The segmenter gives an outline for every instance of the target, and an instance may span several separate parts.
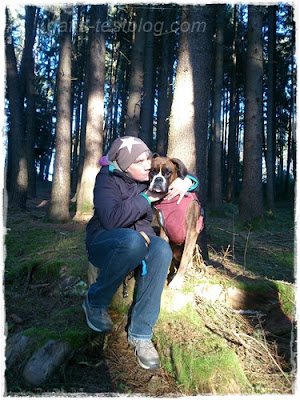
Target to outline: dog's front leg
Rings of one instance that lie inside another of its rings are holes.
[[[198,205],[196,202],[192,202],[189,207],[187,213],[186,220],[186,224],[187,232],[182,255],[179,267],[174,279],[170,282],[169,287],[173,289],[182,289],[184,281],[184,277],[187,270],[189,264],[192,259],[196,243],[199,233],[197,229],[196,223],[199,217],[199,213],[200,213]]]
[[[178,270],[173,280],[170,282],[169,286],[170,288],[179,290],[182,289],[185,274],[188,268],[188,266],[193,256],[193,254],[198,234],[197,232],[193,232],[192,234],[188,235],[187,236],[182,256]]]
[[[169,238],[165,232],[163,228],[164,227],[160,227],[160,237],[166,241],[168,244],[169,242]]]
[[[164,224],[162,215],[161,215],[159,210],[156,210],[156,217],[159,224],[160,230],[159,236],[163,239],[168,243],[169,243],[169,238],[165,231],[163,227],[163,223]]]

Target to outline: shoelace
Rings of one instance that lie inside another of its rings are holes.
[[[149,350],[149,355],[152,354],[154,356],[156,356],[156,351],[151,341],[150,340],[140,341],[139,342],[135,344],[135,349],[137,353],[140,350]]]
[[[153,345],[151,341],[149,340],[141,340],[143,341],[139,341],[136,345],[137,347],[147,349],[153,348]]]

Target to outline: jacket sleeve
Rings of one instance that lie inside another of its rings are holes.
[[[95,213],[99,219],[101,224],[106,230],[110,230],[118,228],[131,226],[148,213],[150,209],[147,199],[139,194],[126,199],[122,199],[122,192],[118,185],[118,181],[109,175],[98,174],[94,190],[94,201]]]
[[[190,188],[189,188],[188,192],[193,192],[198,193],[199,191],[199,183],[198,178],[194,175],[189,173],[188,172],[187,177],[191,179],[193,183],[193,186]]]

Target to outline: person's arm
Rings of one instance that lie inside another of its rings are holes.
[[[179,195],[179,200],[178,198],[177,204],[179,204],[184,196],[188,193],[188,192],[197,190],[198,186],[198,179],[194,176],[190,174],[188,174],[184,179],[180,178],[175,179],[175,180],[169,187],[168,195],[167,195],[166,199],[170,200],[175,197]]]
[[[123,199],[120,189],[116,180],[109,176],[110,175],[99,174],[96,180],[94,191],[94,202],[95,212],[104,228],[110,230],[122,227],[127,227],[132,225],[144,216],[149,212],[149,203],[146,198],[138,194],[127,199]]]

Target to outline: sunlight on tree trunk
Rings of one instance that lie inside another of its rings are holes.
[[[266,159],[267,169],[267,201],[268,209],[274,211],[274,186],[275,170],[274,145],[273,145],[276,134],[275,121],[275,99],[274,95],[275,91],[275,64],[276,32],[276,6],[268,7],[268,78],[267,82],[268,84],[267,113],[267,155]]]
[[[79,192],[77,198],[77,202],[76,219],[85,214],[91,214],[93,209],[93,190],[97,173],[99,172],[99,161],[102,155],[103,141],[103,125],[104,103],[105,58],[105,40],[104,33],[99,30],[92,30],[90,38],[90,63],[89,76],[88,97],[87,120],[85,144],[85,153],[84,162]],[[95,26],[96,21],[105,21],[107,13],[107,6],[97,5],[92,7],[92,20],[91,24]]]
[[[230,204],[234,200],[236,187],[237,165],[236,166],[237,141],[238,119],[237,84],[237,46],[236,48],[237,40],[238,16],[238,5],[234,5],[233,16],[233,27],[232,56],[231,78],[230,91],[230,111],[229,124],[228,147],[228,155],[227,159],[228,161],[227,184],[227,200]]]
[[[207,189],[207,168],[208,114],[211,72],[213,29],[213,20],[214,16],[213,5],[206,6],[189,6],[183,7],[182,16],[182,22],[189,23],[190,27],[195,27],[190,31],[182,30],[180,33],[180,41],[178,59],[178,65],[176,74],[175,87],[171,111],[169,135],[168,156],[180,158],[185,164],[190,172],[198,175],[199,181],[199,195],[201,203],[206,205]]]
[[[144,54],[145,34],[143,29],[135,30],[135,37],[133,45],[132,54],[132,59],[131,74],[129,86],[129,94],[127,110],[126,121],[125,135],[134,136],[138,137],[140,122],[141,100],[142,91],[143,87],[143,58]],[[136,13],[136,23],[139,27],[140,21],[144,21],[145,12],[144,7],[138,7]]]
[[[154,72],[154,32],[155,14],[154,10],[151,5],[148,12],[147,20],[152,28],[149,32],[146,32],[145,48],[144,67],[144,83],[143,98],[141,114],[141,127],[139,136],[147,145],[151,150],[153,147],[153,123],[154,101],[154,91],[155,85],[154,81],[155,77]]]
[[[256,217],[263,216],[262,168],[262,142],[263,124],[262,105],[263,83],[263,60],[262,37],[262,30],[263,18],[262,7],[258,6],[249,6],[249,27],[247,59],[246,92],[245,125],[244,148],[244,160],[243,183],[240,199],[240,218],[244,221],[249,221]]]
[[[221,211],[222,203],[222,168],[221,161],[222,157],[221,128],[221,112],[222,94],[223,82],[224,60],[224,52],[223,48],[224,42],[224,21],[223,23],[225,6],[221,5],[218,10],[217,15],[217,28],[215,58],[215,75],[213,93],[212,122],[211,145],[211,183],[210,188],[211,192],[211,202],[212,210],[217,211]]]
[[[174,95],[171,111],[168,150],[168,156],[180,158],[186,166],[189,172],[197,174],[199,181],[199,189],[198,196],[202,207],[206,208],[207,196],[207,186],[208,116],[211,70],[214,9],[210,6],[191,6],[183,7],[182,16],[182,23],[188,23],[195,28],[187,33],[185,29],[180,32],[180,41]],[[198,241],[204,259],[208,258],[206,233],[205,228],[199,236]]]
[[[195,127],[195,111],[194,88],[192,58],[190,52],[189,37],[192,33],[180,32],[180,39],[178,60],[178,64],[176,74],[174,95],[171,109],[169,135],[168,138],[168,148],[167,155],[170,157],[176,157],[181,159],[185,164],[188,170],[195,173],[196,171],[196,150]],[[184,7],[182,13],[182,21],[190,17],[191,10],[188,7]]]
[[[23,112],[22,99],[20,93],[20,85],[12,33],[10,17],[7,8],[6,10],[6,26],[5,39],[7,86],[7,93],[9,102],[10,118],[10,130],[8,136],[8,148],[9,152],[8,157],[8,176],[9,180],[8,184],[9,196],[9,204],[13,206],[24,210],[26,206],[28,179],[27,170],[27,164],[24,155],[24,135]]]
[[[36,126],[35,83],[35,79],[33,49],[36,33],[37,18],[36,11],[36,7],[30,6],[26,6],[25,31],[25,41],[20,70],[20,79],[22,87],[22,97],[26,99],[25,116],[25,151],[27,160],[28,178],[28,197],[36,197],[36,180],[35,157],[34,145],[35,145]]]
[[[70,9],[61,10],[61,25],[67,27],[67,29],[62,29],[60,34],[61,42],[59,56],[58,82],[57,87],[57,111],[56,134],[56,149],[54,174],[52,186],[50,206],[48,216],[51,221],[58,222],[65,222],[69,220],[70,216],[69,212],[70,190],[70,175],[71,171],[70,167],[71,151],[71,60],[71,54],[72,50],[71,37],[71,33],[70,29],[72,18],[72,13]]]

